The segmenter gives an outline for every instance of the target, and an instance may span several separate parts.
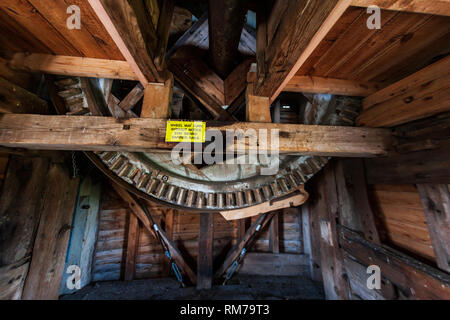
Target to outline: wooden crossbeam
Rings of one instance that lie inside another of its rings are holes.
[[[357,124],[361,126],[378,127],[390,127],[429,117],[442,112],[450,111],[450,55],[439,61],[392,85],[379,91],[368,97],[363,101],[364,110],[357,119]]]
[[[412,297],[418,299],[431,299],[446,300],[450,299],[450,276],[446,273],[431,267],[412,258],[395,250],[385,246],[375,244],[366,240],[357,233],[343,227],[339,227],[339,240],[340,244],[346,253],[359,261],[366,266],[373,265],[379,266],[383,275],[393,283],[401,288]]]
[[[159,72],[153,61],[154,52],[157,41],[156,33],[152,24],[149,20],[143,7],[144,3],[135,1],[131,2],[125,1],[89,0],[89,3],[127,61],[143,86],[146,87],[149,82],[161,82],[165,79]]]
[[[165,142],[166,120],[141,118],[118,121],[109,117],[56,116],[26,115],[6,114],[0,116],[0,146],[34,149],[49,150],[115,151],[146,152],[151,151],[155,152],[171,150],[177,144]],[[261,152],[271,152],[272,148],[276,148],[280,154],[302,154],[328,156],[371,157],[385,155],[391,147],[391,131],[384,129],[302,125],[261,123],[233,123],[225,124],[210,122],[206,122],[206,129],[219,131],[224,135],[231,130],[235,132],[240,129],[247,135],[241,135],[230,144],[224,152],[229,153],[254,151]],[[279,130],[279,140],[278,147],[264,141],[258,146],[248,141],[258,140],[259,129],[268,130],[268,141],[271,141],[271,130]]]
[[[352,0],[352,6],[367,7],[375,5],[382,9],[388,10],[401,11],[438,15],[450,16],[450,1],[446,0],[411,0],[407,1],[399,0]]]
[[[288,92],[295,92],[316,93],[340,95],[351,96],[360,96],[365,97],[375,93],[380,89],[380,84],[374,83],[370,83],[352,80],[348,80],[309,76],[303,76],[295,75],[282,90]]]
[[[255,92],[256,95],[269,97],[271,102],[273,102],[295,75],[308,58],[322,41],[331,29],[344,13],[351,4],[351,0],[336,0],[324,1],[320,0],[304,1],[285,1],[277,0],[267,22],[267,43],[264,56],[265,61],[258,61],[259,64],[262,63],[266,64],[265,75],[259,74],[258,85]],[[258,55],[259,60],[263,55]]]
[[[41,54],[36,54],[16,53],[9,62],[9,66],[13,69],[18,70],[58,75],[114,79],[131,80],[139,80],[127,61],[100,59],[81,57]]]

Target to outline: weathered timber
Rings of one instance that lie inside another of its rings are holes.
[[[139,80],[130,66],[127,61],[100,59],[81,57],[64,56],[32,53],[34,54],[17,53],[9,63],[12,69],[57,75],[61,75],[85,77],[101,78],[131,80]]]
[[[259,84],[255,92],[256,95],[269,97],[272,103],[317,47],[350,5],[351,0],[339,0],[325,1],[317,0],[305,2],[296,0],[287,2],[281,1],[276,2],[268,20],[267,34],[267,44],[265,52],[265,59],[267,66],[266,74],[264,79],[258,81]]]
[[[331,94],[349,96],[358,96],[367,97],[376,92],[380,89],[381,85],[376,83],[370,83],[352,80],[347,80],[310,76],[303,76],[295,75],[284,88],[283,91],[290,92],[297,92]]]
[[[356,259],[365,266],[374,265],[378,265],[382,271],[382,275],[388,279],[394,284],[399,287],[406,296],[417,299],[441,299],[445,300],[450,299],[450,276],[446,273],[424,264],[406,255],[388,247],[375,244],[366,240],[356,233],[344,227],[340,227],[339,234],[339,242],[345,252],[350,256]]]
[[[155,48],[151,46],[157,43],[155,31],[151,29],[151,22],[146,19],[146,14],[145,10],[140,10],[144,4],[140,2],[134,1],[129,2],[123,1],[113,3],[105,0],[89,0],[89,3],[123,55],[144,87],[150,82],[154,82],[161,81],[162,79],[153,61],[153,56]]]
[[[439,268],[447,272],[450,272],[450,195],[448,185],[440,184],[417,184],[425,215],[432,244],[436,257],[437,264]]]
[[[6,114],[0,116],[0,146],[10,147],[49,150],[115,151],[130,151],[171,150],[175,144],[165,142],[166,120],[141,118],[118,121],[113,118],[105,117],[61,116],[24,115]],[[267,129],[270,135],[271,129],[279,129],[279,144],[278,149],[281,154],[302,154],[326,156],[370,157],[386,155],[391,146],[391,134],[389,130],[381,129],[306,125],[247,123],[216,124],[207,121],[207,130],[218,130],[224,133],[228,130],[235,130],[242,129],[251,139],[258,138],[257,129]],[[259,152],[270,151],[273,146],[269,143],[259,147],[249,144],[245,136],[235,140],[235,149],[231,147],[224,152],[230,153],[239,152],[247,152],[256,148]]]
[[[52,164],[48,172],[47,181],[41,211],[41,216],[39,226],[33,248],[32,258],[23,291],[23,299],[47,299],[58,300],[71,227],[79,184],[79,179],[73,179],[64,165],[58,164]]]
[[[213,268],[214,224],[214,214],[208,213],[200,213],[199,237],[198,248],[197,278],[197,289],[211,289],[213,280]]]
[[[29,267],[33,245],[41,214],[41,205],[42,191],[45,187],[46,179],[49,166],[49,160],[42,158],[27,158],[11,156],[5,178],[3,184],[3,191],[0,198],[0,237],[0,299],[21,299],[22,295],[23,287]]]

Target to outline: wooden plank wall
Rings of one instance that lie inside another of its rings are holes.
[[[122,280],[125,263],[124,259],[127,242],[126,238],[129,219],[129,211],[125,203],[111,190],[104,190],[102,196],[97,243],[94,262],[93,281]],[[160,224],[164,229],[167,225],[166,231],[176,244],[189,264],[195,268],[197,263],[198,253],[199,214],[174,210],[155,204],[150,204],[149,209],[156,222]],[[163,277],[168,276],[168,261],[159,242],[144,228],[140,225],[135,279],[141,279]],[[289,209],[279,215],[280,253],[303,254],[301,226],[301,216],[298,209]],[[220,214],[214,214],[214,267],[218,266],[238,239],[238,221],[226,221]],[[269,253],[269,230],[267,226],[256,240],[251,251]]]
[[[374,212],[378,218],[380,235],[383,242],[394,246],[407,252],[426,259],[435,264],[436,258],[432,246],[429,232],[418,190],[416,186],[411,184],[389,185],[378,184],[369,186],[369,194],[373,204]]]

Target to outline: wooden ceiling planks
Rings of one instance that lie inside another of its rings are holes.
[[[366,25],[366,21],[370,15],[366,14],[366,9],[355,7],[350,7],[296,74],[300,76],[311,76],[370,82],[391,84],[425,67],[450,52],[450,21],[449,17],[381,10],[382,24],[381,30],[369,30]]]
[[[1,25],[5,27],[0,38],[0,43],[14,43],[13,49],[17,52],[48,53],[62,55],[117,60],[125,60],[122,55],[87,2],[79,0],[70,1],[62,0],[53,0],[51,6],[45,0],[12,0],[0,3]],[[69,6],[74,4],[79,6],[81,11],[81,30],[69,30],[66,25],[67,18],[70,16],[66,11]],[[8,18],[11,22],[6,24],[4,20]],[[11,52],[3,52],[5,56]],[[16,39],[23,39],[21,42]],[[11,48],[10,44],[6,48]]]

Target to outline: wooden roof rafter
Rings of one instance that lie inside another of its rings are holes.
[[[159,39],[151,19],[147,19],[148,15],[145,6],[142,2],[130,1],[117,1],[113,3],[105,0],[89,0],[89,3],[123,55],[144,87],[153,82],[164,82],[165,77],[161,59],[158,60],[160,65],[155,64],[156,51],[161,51],[161,41],[166,43],[166,39]],[[164,12],[171,17],[170,7]],[[168,35],[168,32],[163,33]]]

